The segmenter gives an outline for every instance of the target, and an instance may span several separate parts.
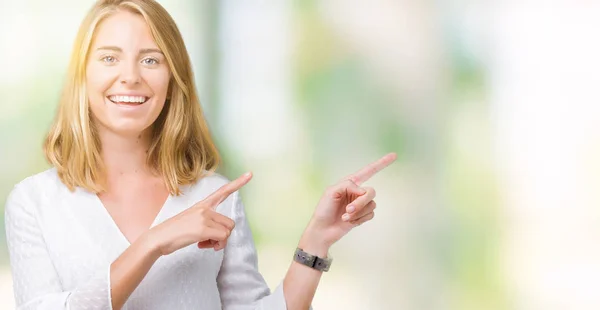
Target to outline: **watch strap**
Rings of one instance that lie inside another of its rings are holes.
[[[332,262],[332,258],[322,258],[315,255],[310,254],[306,252],[301,248],[297,248],[294,254],[294,260],[299,263],[317,270],[325,272],[329,271]]]

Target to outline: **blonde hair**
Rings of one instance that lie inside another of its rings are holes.
[[[95,193],[105,191],[106,181],[101,153],[101,145],[93,123],[90,117],[88,97],[85,82],[87,58],[95,31],[100,23],[109,16],[119,11],[124,10],[141,15],[148,25],[155,41],[167,60],[172,76],[165,106],[152,126],[152,139],[148,153],[147,162],[154,172],[163,177],[170,194],[180,195],[179,186],[195,182],[209,172],[214,172],[220,161],[219,155],[208,129],[195,87],[190,59],[181,35],[173,19],[161,5],[152,0],[103,0],[95,3],[80,26],[73,49],[65,83],[61,96],[56,116],[44,142],[44,150],[46,158],[56,169],[62,182],[72,191],[78,186]]]

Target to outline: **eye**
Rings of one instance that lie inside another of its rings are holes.
[[[142,63],[148,65],[155,65],[159,63],[157,59],[151,58],[146,58],[142,60]]]
[[[103,57],[102,56],[101,60],[106,63],[112,63],[116,62],[116,58],[114,56],[108,55]]]

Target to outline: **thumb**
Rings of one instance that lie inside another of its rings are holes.
[[[197,243],[198,247],[199,248],[204,249],[209,248],[213,248],[214,246],[214,241],[212,240],[205,240]]]
[[[348,195],[353,196],[360,196],[365,194],[366,190],[362,188],[352,181],[350,180],[344,180],[340,182],[333,186],[333,190],[331,193],[333,198],[338,199]]]

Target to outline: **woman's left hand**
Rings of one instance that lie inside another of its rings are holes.
[[[375,196],[375,190],[370,187],[361,187],[362,184],[378,172],[395,161],[397,157],[395,153],[391,153],[368,165],[355,173],[348,176],[336,184],[331,186],[327,189],[317,205],[313,216],[301,239],[300,247],[309,248],[313,248],[321,254],[355,227],[374,218],[374,211],[376,204],[374,200]]]

